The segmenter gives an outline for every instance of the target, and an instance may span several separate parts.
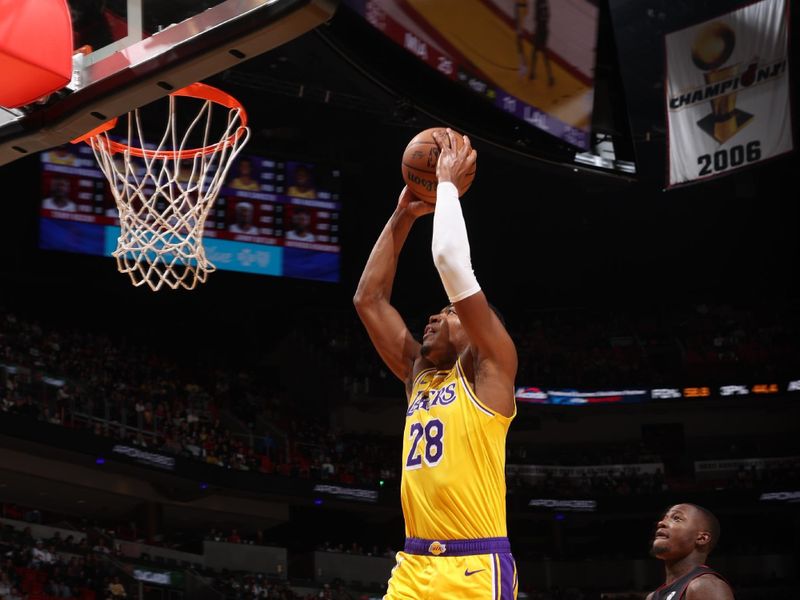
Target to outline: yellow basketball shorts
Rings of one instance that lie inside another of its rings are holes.
[[[407,537],[404,550],[396,554],[396,565],[393,569],[384,600],[513,600],[517,599],[518,581],[516,567],[507,538],[488,538],[472,540],[429,540]]]

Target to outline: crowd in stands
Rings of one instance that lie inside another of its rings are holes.
[[[507,448],[507,460],[510,491],[517,489],[555,494],[561,497],[590,494],[599,495],[644,495],[655,494],[674,489],[685,489],[686,479],[681,477],[680,486],[673,486],[665,472],[664,457],[640,441],[601,444],[561,444],[555,454],[551,445],[530,443],[510,442]],[[694,480],[694,464],[687,465],[691,476],[690,485],[695,489],[742,489],[765,488],[800,483],[800,440],[791,435],[767,437],[740,437],[734,442],[724,438],[696,439],[681,457],[691,457],[691,461],[745,459],[746,464],[740,465],[725,475],[703,480]],[[568,475],[555,469],[548,470],[534,478],[524,476],[526,465],[538,465],[544,467],[576,467]],[[754,462],[746,460],[756,458],[767,459]],[[657,467],[642,468],[643,464]]]
[[[625,386],[679,386],[700,380],[715,384],[726,384],[737,379],[754,380],[782,377],[794,378],[793,370],[800,362],[800,320],[794,307],[776,302],[748,308],[725,304],[699,304],[692,306],[669,306],[657,311],[610,309],[606,310],[536,311],[523,315],[511,330],[520,350],[519,382],[525,385],[598,389]]]
[[[227,530],[212,528],[204,535],[204,540],[237,544],[262,545],[278,545],[265,537],[263,530],[257,530],[253,532],[242,531],[237,528],[232,528]],[[318,544],[316,550],[327,552],[394,558],[397,550],[390,547],[380,548],[375,544],[367,546],[355,541],[333,543],[327,540]]]
[[[219,467],[278,476],[326,480],[345,484],[398,485],[398,438],[373,434],[340,434],[331,427],[325,407],[296,402],[270,370],[184,360],[93,333],[49,329],[0,309],[0,413],[16,413],[57,425],[79,428],[147,449],[200,460]],[[789,311],[755,313],[722,306],[698,306],[686,311],[665,311],[663,315],[618,315],[579,310],[529,313],[509,322],[520,352],[520,382],[556,386],[616,387],[622,384],[674,385],[700,374],[707,379],[778,377],[800,364],[797,317]],[[641,442],[561,447],[554,453],[551,445],[508,442],[509,492],[537,493],[545,497],[620,497],[658,494],[674,488],[660,467],[641,469],[635,465],[666,463],[661,454]],[[121,598],[127,592],[107,559],[120,558],[104,538],[142,540],[142,533],[118,523],[93,540],[58,539],[36,540],[28,532],[0,531],[0,600],[22,600],[33,589],[47,598]],[[291,342],[308,351],[319,371],[335,374],[340,390],[353,395],[398,396],[402,388],[380,362],[361,326],[352,315],[310,315],[306,326]],[[739,459],[774,457],[781,459],[740,466],[724,479],[706,479],[702,485],[736,489],[800,485],[798,440],[783,435],[760,438],[690,440],[687,448],[693,460]],[[300,593],[285,583],[256,573],[204,573],[208,581],[227,598],[246,600],[259,598],[359,600],[360,596],[338,584]],[[271,544],[262,530],[211,530],[199,538],[243,544]],[[391,558],[395,550],[339,540],[320,544],[317,550]],[[590,590],[527,590],[527,597],[542,600],[600,600],[600,592]],[[767,582],[737,595],[744,600],[767,597],[777,600],[792,597],[787,587]],[[554,470],[526,478],[519,465],[574,466],[579,470],[567,476]],[[34,510],[15,514],[13,509],[4,516],[41,523],[41,514]],[[179,548],[176,538],[146,541]],[[422,329],[424,320],[408,323],[414,332]],[[643,598],[639,591],[614,600]],[[609,469],[579,469],[606,465]]]
[[[661,456],[641,441],[630,441],[626,442],[585,444],[559,444],[558,452],[553,454],[552,445],[531,443],[511,442],[507,443],[507,459],[509,463],[523,464],[556,465],[560,466],[626,464],[657,463],[662,461]]]
[[[791,305],[776,303],[747,308],[724,304],[702,304],[664,307],[649,310],[591,309],[569,309],[522,311],[507,316],[507,326],[517,346],[519,358],[518,384],[525,386],[597,389],[642,386],[648,387],[681,386],[698,380],[722,384],[742,379],[753,380],[798,376],[793,370],[800,364],[800,318]],[[309,316],[313,324],[309,331],[318,346],[326,349],[340,366],[346,383],[358,392],[398,394],[397,383],[382,363],[354,314],[324,313]],[[407,323],[413,334],[421,335],[427,316],[415,316]]]
[[[745,307],[728,304],[706,304],[654,307],[645,309],[589,308],[520,310],[508,318],[508,327],[519,349],[519,385],[562,387],[679,386],[696,379],[724,383],[743,378],[750,380],[797,375],[791,371],[800,363],[800,317],[788,301]],[[247,376],[232,369],[220,373],[212,356],[190,365],[104,336],[77,331],[45,332],[37,325],[18,320],[9,312],[0,310],[0,319],[4,320],[6,344],[0,359],[10,363],[31,363],[47,372],[82,381],[105,384],[123,394],[137,393],[156,410],[160,398],[183,399],[197,390],[190,382],[199,382],[204,371],[215,384],[206,390],[218,399],[248,383]],[[310,346],[329,357],[337,367],[342,385],[371,393],[387,385],[397,394],[392,375],[384,367],[353,310],[333,309],[306,313],[298,335]],[[412,333],[421,334],[428,316],[415,314],[407,323]],[[270,394],[274,392],[274,383],[258,381],[259,385],[266,383]],[[180,390],[174,389],[176,380],[182,382]]]
[[[660,468],[653,473],[641,470],[634,465],[611,469],[601,472],[591,471],[584,469],[573,475],[568,475],[549,472],[537,477],[527,477],[512,464],[508,469],[508,487],[514,492],[533,492],[544,496],[557,498],[614,496],[623,497],[634,495],[650,495],[668,491],[669,487]]]
[[[800,485],[800,457],[787,457],[776,462],[768,464],[761,468],[755,465],[737,467],[735,476],[727,483],[732,483],[731,487],[742,489],[758,489],[791,486],[795,487]]]
[[[394,482],[398,476],[396,465],[385,460],[387,442],[370,436],[337,436],[321,417],[317,418],[282,395],[275,382],[241,371],[187,366],[170,357],[118,343],[106,336],[48,331],[6,312],[0,314],[0,376],[0,411],[28,415],[53,424],[89,429],[97,435],[113,437],[139,447],[197,459],[225,468],[281,475],[374,485],[379,480]],[[269,424],[260,430],[254,428],[262,420]],[[230,430],[239,423],[239,432]]]
[[[90,546],[85,537],[77,543],[72,536],[61,537],[58,533],[50,539],[35,539],[29,527],[19,531],[6,524],[0,531],[0,600],[21,600],[35,596],[43,600],[51,600],[57,598],[79,598],[83,600],[118,600],[126,597],[126,591],[114,567],[103,558],[110,553],[106,546]]]
[[[322,584],[321,589],[299,593],[284,581],[272,581],[260,574],[241,574],[233,577],[222,577],[214,580],[214,589],[222,592],[227,600],[261,600],[265,598],[283,600],[366,600],[369,595],[352,591],[340,581]]]
[[[369,547],[363,547],[359,542],[343,543],[332,543],[326,540],[317,546],[317,550],[327,552],[350,554],[376,557],[395,558],[397,550],[390,547],[387,547],[382,550],[376,544]]]
[[[134,559],[125,556],[119,549],[118,539],[109,536],[126,529],[127,525],[120,524],[103,527],[79,518],[81,525],[71,534],[63,534],[54,525],[71,527],[77,519],[37,509],[3,502],[0,506],[2,517],[13,520],[0,524],[0,600],[55,600],[60,597],[81,600],[117,600],[138,596],[126,565],[163,570],[164,566],[145,552]],[[218,596],[227,600],[260,600],[266,598],[284,600],[365,600],[369,595],[353,589],[338,579],[322,584],[311,582],[292,583],[283,577],[264,573],[207,569],[198,563],[191,566],[194,577]],[[205,538],[230,543],[250,543],[234,529],[226,534],[213,529]],[[27,523],[44,524],[53,534],[46,538],[36,538]],[[354,545],[346,553],[372,554]],[[175,570],[183,567],[174,565],[168,568]],[[338,551],[337,547],[330,547],[329,551]]]
[[[294,402],[272,374],[255,369],[194,365],[101,335],[72,331],[50,331],[6,311],[0,311],[0,411],[30,416],[54,424],[86,429],[148,449],[192,458],[225,468],[351,484],[396,486],[399,481],[397,436],[338,433],[331,427],[324,410],[311,410],[303,403]],[[375,364],[376,356],[359,323],[323,314],[311,317],[303,344],[322,352],[331,362],[333,372],[345,373],[340,384],[366,392],[383,376],[396,387],[393,377]],[[606,335],[623,332],[621,317],[605,328],[590,315],[573,311],[551,315],[540,314],[525,325],[528,335],[520,342],[520,356],[544,355],[582,357],[567,346],[603,335],[608,347],[631,348],[622,335]],[[726,349],[719,361],[731,357],[732,340],[764,340],[781,338],[781,348],[791,357],[793,347],[766,318],[754,321],[732,310],[698,308],[690,315],[669,314],[688,334],[679,339],[707,340],[711,332],[734,331],[720,343]],[[563,447],[555,456],[550,447],[509,443],[508,464],[567,464],[578,465],[659,463],[662,457],[640,444],[621,444],[613,448],[592,446],[573,452]],[[621,471],[611,476],[546,477],[534,482],[522,480],[511,482],[548,492],[648,494],[668,487],[663,477]],[[726,485],[740,487],[774,481],[783,476],[797,479],[793,467],[777,471],[771,467],[739,471]],[[731,457],[750,449],[750,457],[777,450],[774,438],[755,445],[745,440],[739,448],[713,449],[712,457]],[[652,347],[657,336],[641,322],[633,330]],[[788,444],[783,457],[798,452],[797,444]],[[576,375],[585,371],[572,364],[568,369]],[[625,358],[626,369],[639,363]],[[548,362],[534,360],[537,369]]]
[[[127,528],[124,524],[107,524],[102,526],[95,522],[42,510],[5,503],[0,505],[1,515],[16,522],[10,525],[8,519],[0,525],[0,600],[14,600],[72,598],[83,600],[111,600],[136,596],[135,583],[126,574],[126,564],[134,564],[140,568],[180,570],[185,568],[227,600],[259,600],[263,598],[277,598],[285,600],[315,600],[319,598],[337,600],[361,600],[382,596],[380,590],[349,586],[339,579],[326,584],[286,578],[279,575],[254,572],[214,570],[195,564],[182,563],[169,566],[152,558],[149,552],[158,553],[155,547],[134,558],[125,556],[113,534]],[[737,536],[726,536],[724,556],[766,556],[770,554],[792,556],[794,539],[776,540],[768,531],[759,537],[747,532],[747,528],[760,529],[772,527],[762,519],[741,522],[736,526]],[[746,600],[794,600],[796,592],[793,582],[781,578],[774,573],[756,572],[741,574],[729,573],[735,585],[736,597]],[[647,592],[639,591],[608,593],[607,589],[563,588],[539,589],[529,579],[520,589],[520,598],[546,600],[643,600]],[[630,535],[615,535],[604,543],[610,559],[646,559],[646,551],[637,533],[633,540]],[[376,546],[366,547],[357,542],[326,542],[315,547],[317,551],[363,556],[375,556],[390,560],[395,557],[395,550]],[[599,521],[591,526],[579,525],[586,544],[597,544],[592,538],[604,539],[612,532],[619,534],[618,523]],[[206,535],[206,539],[235,544],[254,542],[253,536],[238,531],[213,529]],[[518,560],[553,560],[551,555],[526,554],[518,545],[514,552]],[[40,526],[38,536],[32,534],[32,527]]]

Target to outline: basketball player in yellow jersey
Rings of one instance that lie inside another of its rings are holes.
[[[404,433],[401,496],[407,538],[388,583],[387,600],[449,599],[509,600],[517,596],[517,574],[506,532],[505,440],[509,425],[516,412],[513,387],[517,366],[516,348],[499,317],[490,306],[473,273],[465,224],[454,182],[473,169],[477,157],[467,137],[457,151],[455,134],[448,129],[446,134],[434,135],[440,150],[437,166],[438,185],[436,206],[420,201],[404,188],[394,212],[372,250],[354,298],[355,306],[379,354],[393,373],[405,383],[408,403]],[[432,256],[451,304],[430,318],[420,343],[409,333],[402,318],[389,302],[399,254],[415,219],[433,211]]]

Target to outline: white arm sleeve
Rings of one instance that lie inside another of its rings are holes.
[[[471,263],[469,243],[457,189],[452,182],[441,182],[437,188],[437,199],[434,212],[432,246],[433,259],[450,302],[457,302],[477,293],[481,289],[474,275]]]

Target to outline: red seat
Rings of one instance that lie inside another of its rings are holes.
[[[23,579],[25,579],[32,570],[25,567],[16,567],[16,571],[19,577]]]
[[[80,591],[80,600],[95,600],[96,596],[95,592],[93,590],[86,588],[82,588]]]

